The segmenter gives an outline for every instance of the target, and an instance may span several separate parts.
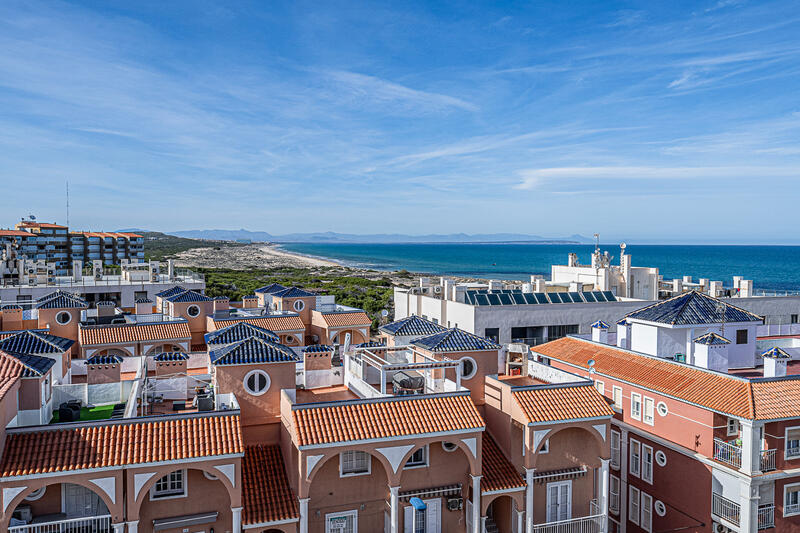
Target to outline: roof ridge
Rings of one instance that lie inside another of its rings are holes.
[[[470,393],[468,389],[463,391],[455,391],[440,393],[431,393],[420,395],[419,394],[409,395],[388,396],[371,398],[358,398],[346,400],[340,400],[294,404],[291,406],[293,411],[315,408],[334,407],[352,405],[359,405],[371,403],[385,403],[392,402],[413,401],[429,399],[464,396],[469,397]]]

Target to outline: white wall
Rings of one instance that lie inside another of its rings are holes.
[[[658,355],[658,328],[652,325],[637,323],[631,323],[630,346],[630,350],[653,355]]]

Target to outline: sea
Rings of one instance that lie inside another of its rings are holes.
[[[349,266],[390,271],[403,270],[431,274],[509,280],[527,280],[531,274],[542,274],[549,277],[551,264],[566,264],[569,252],[577,253],[581,264],[589,264],[594,245],[574,244],[480,244],[474,243],[438,244],[355,244],[290,243],[280,245],[287,251],[334,260]],[[700,277],[723,281],[725,286],[730,286],[735,275],[754,280],[754,288],[780,291],[800,289],[800,246],[713,245],[628,245],[625,252],[632,256],[632,266],[658,267],[665,280],[691,275],[696,282]],[[620,248],[616,245],[602,245],[601,250],[608,250],[615,264],[619,262]]]

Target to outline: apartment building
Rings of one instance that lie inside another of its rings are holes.
[[[96,261],[102,261],[102,265],[119,265],[125,262],[139,263],[144,262],[144,237],[135,233],[119,232],[69,232],[71,261],[81,261],[83,265]]]
[[[52,223],[43,223],[27,220],[23,220],[15,225],[16,230],[29,232],[35,236],[36,254],[34,259],[42,259],[54,265],[56,275],[67,275],[71,269],[69,244],[68,227]]]
[[[800,477],[797,467],[800,432],[800,376],[796,364],[795,336],[756,337],[764,319],[746,310],[694,290],[636,311],[621,319],[614,339],[606,322],[595,322],[591,337],[567,337],[531,348],[534,360],[592,379],[596,388],[612,403],[615,413],[611,425],[610,517],[615,531],[631,532],[682,531],[715,532],[800,531]]]
[[[0,529],[16,533],[39,533],[52,531],[195,532],[343,533],[384,531],[541,533],[607,530],[612,408],[589,379],[530,360],[524,374],[507,375],[504,349],[489,339],[418,318],[385,327],[384,342],[370,340],[367,314],[295,288],[284,288],[261,308],[255,296],[236,304],[177,286],[141,300],[129,312],[112,305],[97,305],[60,290],[38,301],[35,314],[13,306],[1,310],[0,333],[0,445]],[[408,339],[412,327],[422,334]]]

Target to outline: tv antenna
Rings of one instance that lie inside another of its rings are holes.
[[[69,182],[67,179],[66,184],[66,226],[69,227],[69,210],[70,206],[69,205]]]

